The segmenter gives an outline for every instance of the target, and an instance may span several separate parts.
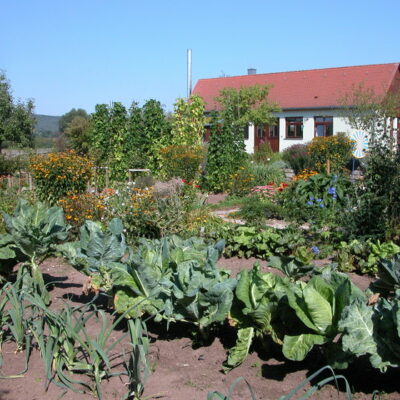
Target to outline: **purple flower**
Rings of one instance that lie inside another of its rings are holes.
[[[320,203],[319,206],[320,208],[324,208],[324,204],[322,203]]]
[[[312,253],[317,254],[321,253],[320,252],[319,248],[316,246],[312,246],[311,249]]]
[[[316,201],[320,203],[321,201],[322,203],[322,199],[320,198],[316,199]]]
[[[312,201],[308,201],[307,204],[307,205],[312,206],[314,203]]]
[[[332,195],[336,195],[336,188],[334,187],[329,187],[328,192],[328,194]]]

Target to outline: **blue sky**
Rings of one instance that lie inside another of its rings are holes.
[[[0,39],[0,69],[4,71],[10,81],[16,98],[35,100],[37,114],[61,115],[73,108],[83,108],[92,113],[96,104],[121,101],[128,106],[135,100],[141,104],[152,97],[159,100],[168,111],[172,110],[175,99],[186,95],[186,50],[191,47],[193,54],[193,87],[198,79],[246,74],[249,67],[255,67],[261,73],[341,66],[400,62],[400,0],[274,1],[267,0],[239,1],[233,0],[195,1],[76,0],[0,0],[1,8]]]

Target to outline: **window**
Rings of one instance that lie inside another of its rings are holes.
[[[244,127],[243,133],[244,135],[244,139],[247,140],[249,139],[249,126],[247,125],[248,126]]]
[[[269,138],[275,138],[279,137],[279,120],[276,120],[274,125],[270,125],[269,128]]]
[[[290,118],[286,118],[286,138],[301,139],[303,138],[303,118],[301,117],[288,117]]]
[[[333,117],[314,117],[315,125],[315,136],[317,137],[321,137],[332,136],[333,134]]]
[[[264,132],[265,128],[262,124],[261,126],[257,126],[257,137],[261,139],[264,138]]]

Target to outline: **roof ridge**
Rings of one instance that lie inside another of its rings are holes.
[[[337,67],[319,68],[299,70],[285,71],[276,72],[260,73],[250,75],[246,74],[242,75],[236,75],[223,77],[205,78],[199,79],[198,81],[212,80],[219,79],[226,79],[244,77],[259,76],[266,75],[270,75],[283,74],[299,72],[319,71],[334,70],[352,68],[368,67],[388,65],[395,65],[400,66],[400,62],[390,62],[392,63],[371,64],[359,65],[347,66]]]

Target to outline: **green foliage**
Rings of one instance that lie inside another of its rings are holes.
[[[373,283],[373,288],[378,290],[389,291],[393,292],[398,289],[400,289],[400,254],[396,254],[393,258],[389,259],[383,259],[378,262],[378,275],[379,279]]]
[[[345,227],[351,237],[364,236],[376,236],[382,238],[386,235],[390,237],[391,234],[395,233],[400,225],[400,209],[398,199],[400,195],[400,153],[392,148],[389,139],[386,140],[382,139],[382,141],[371,145],[367,160],[367,164],[363,181],[358,187],[356,193],[356,197],[352,208],[348,210],[345,220]]]
[[[160,165],[159,150],[163,147],[170,144],[170,126],[166,119],[164,111],[157,100],[148,100],[141,109],[134,102],[128,112],[120,102],[113,103],[111,107],[103,104],[96,106],[95,112],[91,117],[91,153],[98,166],[109,166],[111,170],[111,179],[119,181],[127,179],[128,168],[150,168],[154,171],[158,171]]]
[[[4,212],[9,214],[13,212],[21,196],[18,192],[17,188],[13,188],[5,189],[0,189],[0,212]],[[5,233],[6,229],[2,216],[0,216],[0,234]]]
[[[90,123],[88,117],[76,116],[69,122],[65,129],[65,135],[67,136],[70,147],[80,154],[86,154],[89,152],[90,142]]]
[[[235,346],[229,350],[228,357],[224,364],[224,370],[226,372],[242,363],[246,358],[253,340],[257,336],[261,337],[265,335],[270,334],[275,342],[282,344],[279,329],[279,322],[278,305],[279,301],[285,293],[285,287],[287,280],[271,273],[261,273],[259,265],[256,263],[251,271],[246,270],[242,270],[237,278],[238,282],[235,291],[235,297],[231,312],[231,317],[238,330],[238,336]]]
[[[241,197],[241,196],[245,196],[249,194],[251,190],[255,185],[254,176],[249,169],[242,165],[235,173],[231,175],[231,179],[229,183],[228,190],[229,195]]]
[[[163,166],[162,173],[167,180],[178,176],[188,182],[193,182],[198,177],[200,166],[204,158],[204,150],[202,146],[193,146],[189,147],[186,145],[171,145],[160,149],[160,158]]]
[[[365,241],[355,239],[349,242],[340,242],[337,249],[337,253],[335,259],[338,263],[341,270],[346,272],[355,270],[361,273],[375,275],[378,270],[378,263],[384,259],[390,258],[396,254],[400,253],[400,247],[392,241],[382,242],[379,239],[375,241],[368,239]]]
[[[15,254],[9,253],[17,261],[26,261],[20,267],[18,273],[22,287],[32,290],[33,289],[43,296],[44,302],[49,303],[50,299],[44,283],[42,274],[39,267],[40,263],[46,258],[54,253],[57,244],[67,239],[69,227],[65,222],[62,209],[58,207],[47,208],[43,203],[37,203],[31,207],[26,200],[20,200],[12,216],[7,214],[3,213],[3,217],[6,225],[7,234],[1,236],[1,241],[7,243],[7,247]],[[19,253],[23,256],[18,259]]]
[[[213,113],[211,117],[210,129],[211,131],[210,141],[208,149],[205,169],[205,173],[203,177],[202,187],[211,192],[223,192],[228,188],[231,180],[231,176],[241,167],[245,159],[245,154],[243,144],[243,137],[238,142],[229,127],[228,121],[221,125],[218,120],[217,114]]]
[[[66,131],[68,127],[74,119],[78,117],[87,120],[88,116],[87,112],[83,109],[79,108],[78,109],[72,108],[70,111],[62,115],[59,119],[58,123],[60,132],[66,132]]]
[[[332,375],[320,381],[313,385],[306,393],[302,395],[302,399],[304,400],[311,397],[314,393],[320,390],[325,385],[329,383],[334,382],[338,391],[339,391],[338,381],[341,379],[345,383],[346,395],[347,400],[353,400],[352,391],[348,382],[346,378],[342,375],[336,375],[333,370],[331,366],[326,366],[319,369],[319,370],[312,374],[286,395],[280,397],[279,400],[291,400],[301,389],[303,392],[305,386],[308,385],[317,378],[317,376],[324,372],[328,369]]]
[[[141,134],[143,137],[142,145],[140,146],[140,150],[143,151],[146,156],[145,168],[150,168],[152,172],[157,173],[160,166],[159,150],[163,147],[171,144],[171,127],[169,122],[166,118],[165,113],[159,101],[153,100],[149,100],[144,105],[142,109],[143,131]]]
[[[273,112],[279,111],[279,108],[273,104],[269,104],[267,98],[270,87],[254,86],[249,87],[243,87],[238,90],[231,88],[221,89],[219,97],[215,100],[220,103],[220,113],[211,115],[211,137],[208,152],[205,173],[205,185],[207,189],[214,192],[218,192],[226,190],[231,176],[238,171],[246,159],[243,130],[249,123],[253,123],[257,125],[261,124],[274,122]]]
[[[194,238],[183,241],[175,236],[169,240],[166,238],[161,241],[141,241],[142,246],[132,255],[123,268],[116,269],[112,272],[115,285],[121,289],[116,292],[115,301],[116,309],[120,311],[128,309],[134,304],[138,307],[134,312],[134,316],[145,312],[155,315],[157,319],[164,318],[170,321],[184,321],[194,323],[198,328],[200,333],[206,335],[204,329],[213,323],[224,321],[229,311],[233,296],[231,292],[237,281],[230,279],[228,274],[216,268],[216,263],[222,251],[223,243],[207,247],[202,240]]]
[[[365,300],[365,295],[357,288],[353,285],[347,276],[338,274],[331,274],[330,279],[320,276],[313,276],[306,284],[303,282],[298,282],[289,286],[286,293],[289,307],[294,310],[298,319],[301,323],[294,324],[288,333],[285,333],[283,344],[283,353],[288,359],[302,361],[314,345],[320,345],[333,340],[339,332],[339,323],[343,309],[357,299]]]
[[[281,111],[278,105],[269,103],[267,98],[271,87],[267,86],[255,85],[256,86],[241,87],[240,89],[230,88],[225,88],[221,90],[219,96],[215,99],[220,105],[221,110],[220,115],[225,125],[228,121],[235,128],[242,129],[250,123],[255,125],[270,124],[276,122],[272,113]]]
[[[110,117],[110,112],[109,107],[105,104],[97,104],[95,108],[95,112],[91,116],[91,129],[90,136],[91,140],[90,147],[90,153],[93,158],[98,166],[105,165],[107,162],[109,154],[109,147],[111,138],[111,128],[109,123]]]
[[[289,147],[282,152],[282,160],[288,163],[293,170],[297,174],[306,169],[310,169],[312,166],[312,162],[308,150],[308,146],[305,144],[296,144]]]
[[[227,396],[218,391],[208,392],[207,396],[207,400],[214,400],[215,397],[218,400],[232,400],[232,396],[236,386],[241,380],[244,380],[249,391],[251,396],[251,400],[256,400],[256,396],[251,386],[248,381],[241,377],[238,377],[230,386],[229,391]]]
[[[20,102],[15,102],[12,96],[10,85],[5,75],[0,70],[0,153],[5,141],[9,141],[17,144],[23,147],[32,146],[33,132],[35,124],[35,120],[33,116],[33,112],[34,104],[32,100],[28,100],[26,103]]]
[[[249,172],[253,175],[254,179],[254,186],[260,186],[273,183],[278,185],[285,181],[285,175],[282,167],[280,162],[276,162],[269,164],[261,164],[253,163],[248,165]]]
[[[289,216],[296,220],[315,220],[327,221],[336,217],[338,212],[348,205],[349,198],[351,195],[351,184],[348,178],[342,175],[320,173],[308,177],[307,179],[298,179],[282,192],[280,199],[280,203],[284,208]]]
[[[327,171],[327,163],[329,160],[329,172],[334,172],[338,173],[343,170],[352,157],[352,153],[355,143],[355,142],[348,137],[345,133],[337,133],[336,135],[328,137],[315,137],[308,146],[308,151],[314,169],[318,171]]]
[[[240,257],[255,257],[265,259],[273,255],[287,255],[291,254],[299,247],[305,245],[306,241],[303,233],[298,230],[291,227],[284,229],[277,229],[271,228],[261,229],[254,227],[240,226],[227,232],[225,237],[226,245],[225,254],[229,257],[236,255]]]
[[[182,98],[178,98],[174,106],[174,113],[172,121],[171,139],[171,143],[178,146],[197,147],[201,146],[203,138],[205,121],[204,113],[205,109],[203,99],[197,95],[191,95],[189,99],[186,100]]]
[[[23,169],[23,168],[26,164],[26,162],[20,158],[16,157],[11,158],[4,155],[0,154],[0,176],[5,175],[12,175],[19,170]]]
[[[306,257],[306,263],[302,262],[304,260],[300,260],[294,256],[271,256],[268,261],[270,267],[275,268],[283,272],[286,276],[292,280],[297,280],[304,277],[309,274],[313,272],[314,266],[309,264],[313,258],[311,251],[304,247],[301,247],[296,250],[299,251],[305,250],[305,252],[308,253],[309,257]]]
[[[359,300],[348,305],[343,312],[342,318],[339,324],[340,328],[344,333],[342,338],[343,350],[348,352],[357,357],[368,355],[371,364],[374,368],[378,368],[384,373],[389,366],[396,367],[400,366],[400,350],[399,346],[400,336],[400,315],[399,311],[400,307],[399,293],[397,290],[395,299],[389,300],[382,298],[379,301],[374,307],[368,306],[363,302]]]
[[[339,100],[343,108],[343,114],[346,119],[352,128],[365,131],[369,133],[373,143],[378,143],[382,137],[389,135],[393,135],[392,123],[394,118],[398,117],[398,111],[400,103],[400,93],[392,91],[384,96],[376,94],[373,89],[365,87],[362,83],[354,87]]]
[[[267,164],[271,162],[271,159],[273,159],[275,154],[272,149],[268,141],[264,141],[257,147],[253,155],[252,154],[252,159],[255,163],[260,164]]]
[[[282,218],[284,211],[281,206],[275,203],[268,199],[263,198],[258,196],[250,196],[243,199],[243,204],[239,212],[237,213],[239,217],[245,221],[247,225],[256,226],[264,226],[267,219],[276,218]]]
[[[30,168],[35,181],[36,191],[40,200],[49,202],[51,204],[56,204],[58,200],[68,195],[82,193],[86,191],[88,181],[92,175],[93,169],[93,165],[90,159],[78,155],[72,151],[61,153],[52,153],[45,155],[39,155],[35,156],[30,159]]]
[[[79,241],[62,244],[58,248],[67,259],[70,264],[81,272],[91,277],[90,288],[98,292],[100,288],[110,291],[112,287],[110,275],[112,269],[118,266],[127,250],[121,220],[114,218],[109,224],[105,232],[99,223],[88,221],[80,228],[80,237]]]

